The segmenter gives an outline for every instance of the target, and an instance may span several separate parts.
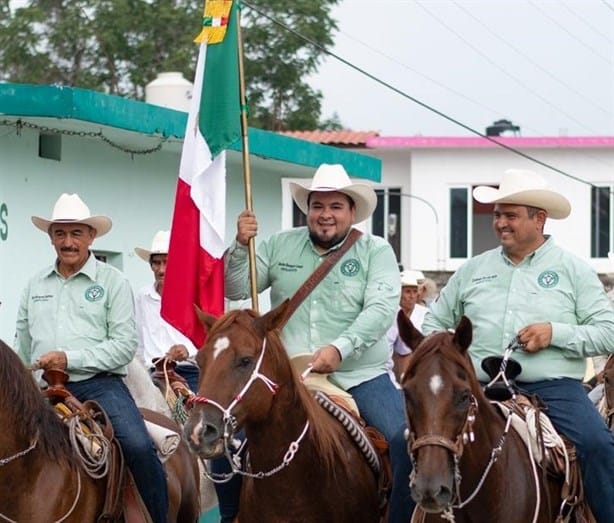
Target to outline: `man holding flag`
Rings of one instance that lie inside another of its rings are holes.
[[[239,90],[239,68],[236,7],[231,0],[206,0],[202,32],[196,39],[200,46],[192,98],[182,152],[171,233],[161,311],[162,317],[190,339],[198,349],[204,344],[205,333],[195,314],[194,305],[217,317],[224,313],[223,253],[224,249],[226,183],[225,149],[241,138],[241,109]],[[231,522],[237,510],[241,482],[238,476],[227,483],[215,483],[223,523]],[[226,466],[223,456],[212,463],[214,469]]]

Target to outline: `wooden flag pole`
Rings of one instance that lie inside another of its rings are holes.
[[[239,3],[237,7],[237,33],[239,72],[239,86],[241,110],[242,157],[246,209],[253,212],[252,198],[251,175],[249,157],[247,109],[244,72],[243,57],[243,46],[240,20],[241,18],[241,7]],[[259,311],[258,299],[256,265],[255,244],[255,238],[251,237],[248,244],[250,284],[252,305],[252,310]]]

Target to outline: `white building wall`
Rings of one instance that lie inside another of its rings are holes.
[[[429,271],[438,270],[455,271],[465,259],[451,259],[449,249],[450,213],[449,190],[453,187],[470,187],[482,184],[497,185],[504,170],[511,168],[519,168],[533,170],[545,176],[551,186],[565,195],[572,203],[572,214],[565,220],[547,220],[546,233],[553,235],[558,244],[588,261],[595,270],[602,273],[614,272],[608,259],[590,259],[590,237],[591,217],[590,186],[562,175],[506,150],[478,148],[472,149],[388,149],[380,148],[371,153],[383,161],[382,186],[402,187],[403,192],[412,194],[416,198],[402,198],[403,241],[401,263],[405,266]],[[614,149],[550,149],[525,149],[523,152],[576,177],[597,184],[614,183]],[[436,212],[417,198],[430,202]]]

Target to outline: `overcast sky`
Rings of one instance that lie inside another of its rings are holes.
[[[496,119],[506,118],[520,126],[523,136],[614,136],[614,0],[342,0],[332,13],[339,25],[333,52],[353,64],[410,96],[481,132]],[[347,129],[379,131],[382,136],[462,136],[473,134],[332,58],[328,57],[310,84],[324,93],[323,115],[327,117],[336,112]]]

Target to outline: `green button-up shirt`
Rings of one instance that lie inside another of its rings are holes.
[[[439,299],[432,304],[423,324],[424,333],[455,327],[463,314],[473,323],[473,340],[470,351],[479,379],[486,382],[487,376],[480,367],[480,361],[489,356],[502,356],[505,349],[520,329],[532,323],[550,322],[552,326],[552,341],[550,346],[534,354],[525,353],[519,350],[511,356],[522,365],[522,372],[517,380],[529,382],[566,377],[582,379],[585,373],[586,363],[585,358],[614,351],[614,311],[595,272],[584,261],[555,245],[549,236],[546,242],[516,266],[504,254],[501,247],[488,251],[469,260],[458,269],[441,292]]]
[[[282,338],[289,356],[312,351],[332,343],[342,354],[340,369],[331,375],[332,381],[345,390],[387,372],[388,349],[385,334],[395,317],[399,302],[400,280],[396,259],[391,246],[381,238],[363,234],[296,310],[282,331]],[[277,233],[259,245],[257,252],[257,285],[259,293],[270,287],[271,306],[276,307],[294,293],[326,257],[317,252],[308,236],[307,228],[301,227]],[[236,300],[249,298],[248,250],[235,242],[226,254],[225,293],[227,298]]]
[[[88,260],[79,272],[66,279],[59,273],[55,265],[45,269],[31,279],[23,293],[18,312],[14,349],[28,366],[44,353],[56,350],[64,351],[67,358],[67,370],[71,381],[81,381],[102,372],[108,372],[120,375],[126,375],[126,366],[134,356],[137,343],[132,290],[127,278],[115,268],[99,261],[90,253]]]

